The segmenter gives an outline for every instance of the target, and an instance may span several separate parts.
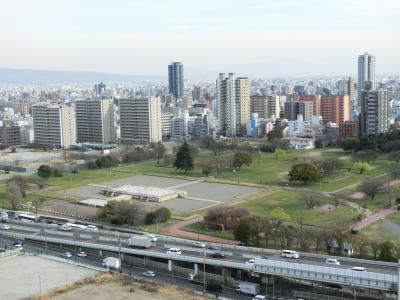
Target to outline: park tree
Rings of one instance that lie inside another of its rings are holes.
[[[205,158],[207,159],[202,159],[198,162],[198,166],[199,166],[202,172],[202,174],[208,177],[212,172],[214,169],[214,161],[211,159]]]
[[[185,141],[180,147],[176,155],[176,158],[174,163],[174,167],[179,170],[183,170],[186,173],[194,168],[193,158],[189,147],[188,143]]]
[[[397,258],[396,251],[397,253],[396,246],[392,241],[385,241],[381,243],[379,247],[379,259],[385,261],[395,261]]]
[[[235,207],[231,206],[218,206],[212,208],[208,210],[206,215],[204,218],[205,221],[210,224],[223,225],[224,229],[231,229],[242,219],[248,216],[249,214],[248,210],[244,208]]]
[[[119,201],[113,204],[111,215],[111,223],[116,224],[122,225],[123,224],[136,225],[141,224],[144,220],[145,216],[143,212],[142,206],[137,202],[123,201]]]
[[[275,149],[275,158],[278,159],[279,159],[279,157],[284,155],[285,153],[286,152],[282,149],[279,148]]]
[[[244,218],[240,220],[237,226],[234,230],[233,232],[235,239],[235,240],[239,240],[241,242],[246,245],[250,245],[259,246],[260,236],[261,225],[261,221],[260,217],[256,216],[249,216],[251,217]]]
[[[239,152],[239,151],[234,154],[232,164],[233,164],[233,168],[240,171],[241,167],[244,165],[248,166],[252,163],[252,159],[250,154],[245,152]]]
[[[368,248],[370,244],[368,237],[362,234],[358,234],[360,235],[357,235],[353,242],[355,248],[358,253],[360,258],[366,258],[368,253]]]
[[[301,193],[300,198],[305,205],[308,209],[312,209],[317,206],[320,206],[321,204],[321,196],[319,193],[312,191],[308,191],[310,192],[305,192]]]
[[[379,251],[380,249],[380,243],[378,241],[374,240],[373,239],[370,243],[370,247],[375,261],[376,259],[377,261]]]
[[[171,154],[167,154],[169,155],[165,155],[163,159],[163,166],[168,167],[173,166],[174,162],[174,156]]]
[[[367,149],[365,150],[359,151],[355,153],[352,155],[353,161],[359,162],[357,161],[365,162],[369,162],[374,161],[377,159],[378,155],[375,150]]]
[[[154,211],[154,213],[158,222],[167,222],[172,216],[171,210],[166,207],[160,207]]]
[[[267,137],[270,142],[276,139],[280,139],[283,138],[283,132],[280,128],[276,128],[267,133]]]
[[[40,165],[37,171],[37,175],[42,178],[49,178],[51,176],[52,172],[51,168],[49,167],[51,166],[45,165]]]
[[[354,138],[345,138],[341,143],[341,145],[344,151],[352,151],[356,150],[356,149],[358,145],[358,140]]]
[[[200,140],[200,144],[201,148],[208,149],[210,149],[215,141],[214,140],[212,136],[210,135],[204,135],[206,136],[202,136]]]
[[[8,200],[9,200],[11,208],[15,211],[18,207],[21,201],[23,196],[22,195],[21,189],[17,181],[13,180],[7,183]]]
[[[298,164],[294,164],[289,172],[289,180],[292,181],[300,181],[306,184],[311,181],[316,181],[320,179],[321,177],[320,173],[318,169],[314,164],[308,163],[300,163]]]
[[[367,172],[371,170],[372,169],[370,165],[366,162],[358,161],[353,164],[353,168],[359,171],[360,174],[364,174],[362,173]]]
[[[393,160],[394,161],[398,164],[400,160],[400,150],[394,150],[396,151],[391,151],[389,154],[389,159]]]
[[[226,167],[227,165],[227,159],[225,157],[221,156],[217,156],[212,159],[216,172],[217,170],[217,172],[219,176]]]
[[[160,142],[156,143],[152,143],[151,145],[151,148],[153,151],[155,155],[157,160],[157,164],[159,164],[160,161],[164,156],[166,152],[166,149],[164,145]]]
[[[359,186],[359,190],[364,193],[370,197],[371,197],[371,200],[375,200],[374,199],[382,190],[384,183],[383,181],[376,178],[373,178],[369,179],[365,179]]]

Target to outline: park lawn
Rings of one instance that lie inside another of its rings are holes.
[[[392,214],[387,217],[386,216],[386,220],[390,221],[395,224],[400,225],[400,212],[396,212]]]
[[[376,241],[380,242],[388,240],[391,240],[395,242],[400,242],[398,238],[395,235],[391,234],[382,228],[383,222],[385,221],[379,221],[369,226],[363,230],[362,229],[361,234],[365,236],[371,241]]]
[[[373,200],[368,196],[363,199],[356,199],[349,197],[354,193],[358,192],[359,190],[357,186],[337,194],[336,196],[340,198],[342,197],[348,201],[358,204],[360,206],[366,205],[369,210],[373,212],[376,212],[389,207],[389,201],[387,196],[385,195],[384,190],[376,196]],[[395,200],[400,194],[400,186],[393,186],[391,194],[391,206],[395,205]],[[379,179],[386,180],[391,180],[390,174]]]
[[[353,218],[358,214],[355,210],[346,206],[339,206],[338,209],[332,212],[323,212],[317,209],[308,209],[300,198],[301,192],[294,190],[284,189],[268,195],[262,195],[241,203],[238,206],[248,209],[251,214],[262,216],[269,215],[273,209],[279,207],[285,210],[285,212],[289,215],[292,222],[300,221],[302,219],[305,224],[320,226],[321,225],[327,225],[339,222],[341,224],[349,225],[353,222]],[[326,197],[321,194],[322,199],[322,204],[329,203],[333,203],[333,198]]]
[[[232,240],[234,240],[233,232],[229,230],[230,231],[208,231],[204,226],[204,222],[198,222],[186,226],[181,229],[183,229],[189,231],[195,232],[197,233],[204,234],[221,238]]]

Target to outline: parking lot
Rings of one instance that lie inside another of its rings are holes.
[[[186,191],[188,194],[187,198],[179,198],[162,202],[161,205],[168,207],[175,212],[180,213],[185,213],[215,205],[254,193],[259,192],[261,188],[238,185],[205,182],[201,180],[195,180],[191,181],[182,179],[152,176],[142,175],[127,178],[115,180],[98,184],[91,184],[76,188],[65,190],[66,197],[78,197],[81,199],[108,199],[100,192],[109,186],[113,188],[121,185],[128,184],[142,186],[149,186],[166,188]],[[149,203],[148,205],[160,205],[158,204]]]
[[[8,257],[0,260],[0,265],[1,299],[13,300],[25,298],[50,290],[59,286],[72,283],[81,279],[97,274],[99,272],[76,266],[39,257],[23,255],[24,256]]]

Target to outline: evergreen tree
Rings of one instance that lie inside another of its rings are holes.
[[[188,171],[193,169],[194,167],[193,159],[188,143],[185,141],[180,147],[176,155],[176,158],[174,163],[174,167],[179,170],[184,170],[186,175],[187,171]]]

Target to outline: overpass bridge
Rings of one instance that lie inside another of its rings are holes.
[[[292,260],[280,257],[279,251],[229,245],[219,245],[226,255],[224,259],[213,259],[207,256],[210,250],[195,248],[190,240],[158,235],[159,241],[155,246],[148,249],[136,249],[127,247],[122,240],[132,235],[101,230],[97,231],[79,230],[72,232],[63,232],[47,225],[32,223],[11,222],[11,230],[0,231],[0,236],[21,240],[29,240],[46,243],[50,243],[96,250],[100,253],[104,251],[116,253],[162,259],[168,261],[179,261],[193,263],[193,265],[205,264],[228,270],[234,269],[246,271],[265,276],[267,280],[272,276],[283,277],[325,283],[335,284],[357,288],[362,288],[392,292],[397,292],[397,299],[399,299],[399,271],[398,264],[385,262],[340,257],[341,265],[328,265],[324,262],[327,256],[305,253],[300,253],[300,259]],[[183,255],[171,255],[166,253],[166,249],[172,246],[182,249]],[[364,266],[367,270],[363,272],[351,270],[351,266]],[[254,258],[254,263],[248,263],[249,258]]]

